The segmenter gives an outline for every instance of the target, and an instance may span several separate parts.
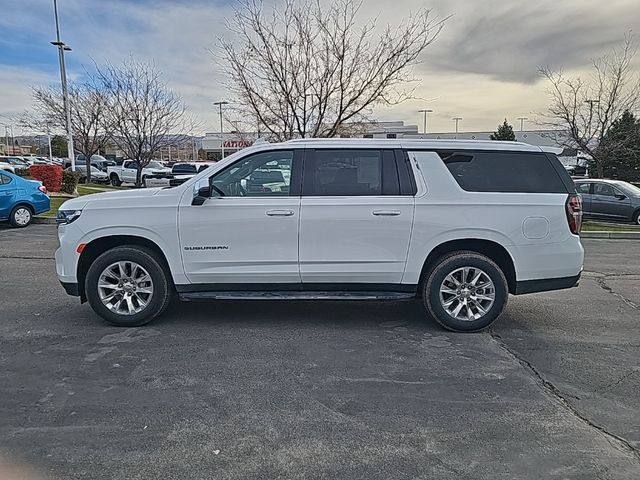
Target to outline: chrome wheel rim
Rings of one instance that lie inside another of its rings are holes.
[[[118,261],[106,267],[100,275],[98,281],[98,294],[103,305],[113,312],[120,315],[133,315],[141,312],[147,307],[153,295],[153,282],[148,272],[140,265],[131,261]]]
[[[20,208],[16,210],[14,217],[16,224],[23,226],[28,224],[31,218],[31,212],[26,208]]]
[[[476,267],[461,267],[449,273],[440,285],[439,296],[441,305],[448,315],[457,320],[466,321],[475,321],[485,316],[495,302],[495,286],[490,277],[482,270]]]

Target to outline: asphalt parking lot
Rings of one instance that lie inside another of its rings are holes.
[[[38,478],[144,479],[171,478],[260,479],[283,478],[406,479],[454,478],[459,479],[640,479],[640,241],[585,239],[586,271],[580,286],[571,290],[512,298],[503,317],[488,333],[464,334],[447,333],[425,317],[419,303],[295,302],[221,302],[180,304],[146,328],[122,329],[105,325],[87,306],[64,294],[55,277],[53,254],[56,247],[55,226],[36,224],[23,231],[0,226],[0,464],[34,468]]]

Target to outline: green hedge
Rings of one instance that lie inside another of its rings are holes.
[[[15,168],[15,174],[21,177],[29,177],[30,175],[29,168],[25,168]]]
[[[62,177],[62,184],[61,191],[68,194],[73,194],[76,190],[80,177],[80,172],[75,172],[64,170]]]

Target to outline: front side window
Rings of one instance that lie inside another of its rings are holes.
[[[289,150],[278,150],[274,151],[257,153],[241,159],[212,178],[212,185],[216,193],[228,197],[253,196],[286,196],[290,195],[291,174],[293,162],[293,152]]]
[[[312,160],[308,162],[305,160],[305,189],[310,195],[325,196],[349,196],[382,195],[382,152],[378,150],[350,150],[316,150]]]

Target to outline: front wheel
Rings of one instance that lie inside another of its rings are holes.
[[[85,290],[88,301],[95,312],[110,323],[119,326],[138,326],[146,324],[161,314],[170,302],[172,289],[168,275],[152,251],[136,246],[125,246],[114,248],[105,252],[94,261],[88,270],[85,282]]]
[[[428,278],[424,285],[423,300],[427,310],[439,324],[450,330],[462,332],[472,332],[486,328],[499,317],[507,303],[508,289],[506,278],[499,266],[487,256],[472,251],[460,251],[445,256],[438,260],[431,270]]]
[[[639,210],[635,212],[633,217],[632,220],[634,224],[640,226],[640,210]]]
[[[9,219],[12,226],[19,228],[23,228],[29,225],[32,221],[33,216],[30,208],[23,205],[19,205],[11,211]]]
[[[112,174],[110,177],[111,185],[117,187],[119,187],[122,183],[116,174]]]

